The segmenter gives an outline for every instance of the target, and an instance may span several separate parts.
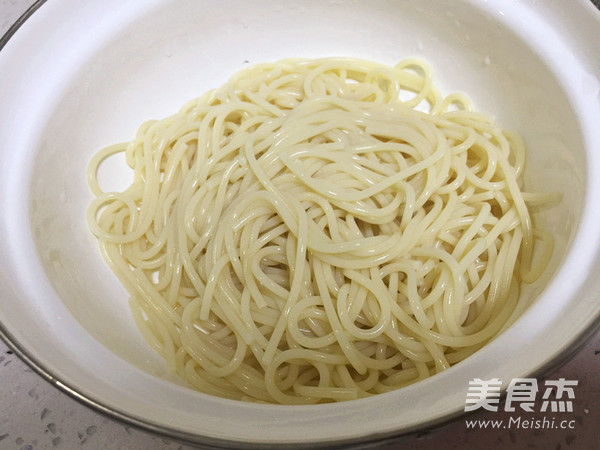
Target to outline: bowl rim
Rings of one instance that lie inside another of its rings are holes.
[[[54,375],[50,369],[18,341],[0,319],[0,339],[30,368],[42,378],[68,396],[89,408],[120,423],[132,426],[155,435],[174,439],[182,443],[199,444],[215,448],[243,448],[248,444],[238,441],[215,438],[178,430],[157,424],[150,420],[135,417],[105,404],[100,400],[85,394],[65,380]],[[331,442],[317,442],[308,447],[347,448],[369,444],[382,444],[403,437],[410,437],[422,432],[438,429],[462,417],[476,414],[476,412],[468,413],[460,410],[452,414],[388,434],[359,438],[341,439]],[[531,374],[532,377],[539,377],[557,369],[575,356],[594,334],[600,330],[600,313],[586,328],[579,331],[568,345],[560,352],[554,355],[542,366]],[[20,16],[0,38],[0,52],[27,20],[46,3],[46,0],[37,0]],[[591,12],[595,13],[600,25],[600,0],[577,0],[580,7],[586,5]],[[307,447],[307,443],[287,443],[261,443],[260,448],[284,448]]]

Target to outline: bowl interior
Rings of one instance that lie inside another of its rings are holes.
[[[122,357],[155,373],[163,373],[162,364],[141,338],[129,314],[125,292],[102,259],[84,221],[85,210],[91,199],[84,172],[91,155],[108,144],[131,139],[137,127],[146,119],[161,118],[177,111],[187,101],[222,83],[243,65],[289,57],[356,56],[390,63],[419,54],[433,64],[435,78],[447,93],[457,90],[466,92],[481,110],[493,113],[504,126],[522,133],[529,147],[528,188],[564,194],[564,202],[540,219],[558,238],[553,270],[563,256],[580,214],[583,189],[585,157],[574,112],[549,66],[519,39],[507,33],[501,24],[467,6],[450,8],[437,1],[438,14],[415,2],[400,2],[391,11],[383,8],[382,3],[302,7],[296,2],[284,2],[272,10],[239,5],[231,15],[231,8],[216,7],[206,14],[208,6],[161,7],[93,42],[95,49],[77,61],[47,118],[46,126],[35,154],[30,181],[31,223],[45,270],[68,309],[91,334]],[[101,173],[105,188],[126,186],[130,177],[120,160]],[[332,16],[341,16],[347,27],[331,29]]]
[[[54,18],[65,26],[46,29],[49,37],[35,49],[30,71],[48,67],[46,77],[27,72],[27,79],[36,80],[37,100],[27,97],[32,117],[28,135],[13,178],[22,201],[13,205],[26,251],[16,259],[31,266],[21,280],[28,284],[28,305],[12,317],[16,337],[41,355],[59,345],[45,364],[75,383],[89,371],[92,380],[80,389],[122,411],[129,408],[142,419],[141,403],[128,397],[124,404],[109,390],[113,380],[124,389],[154,391],[150,416],[160,407],[179,411],[179,424],[157,413],[148,420],[186,431],[225,436],[217,422],[212,431],[193,423],[199,412],[193,401],[217,401],[189,391],[164,370],[164,364],[140,336],[129,312],[126,293],[105,263],[85,223],[85,211],[92,198],[84,175],[90,156],[106,145],[131,139],[138,125],[150,118],[162,118],[177,111],[183,103],[224,82],[231,74],[248,64],[294,57],[354,56],[392,64],[406,57],[420,56],[432,63],[435,81],[445,93],[465,91],[479,110],[494,114],[502,126],[520,132],[528,147],[527,189],[562,193],[563,201],[553,209],[535,218],[556,236],[556,246],[546,277],[523,293],[532,300],[544,290],[551,275],[558,271],[577,232],[586,193],[586,152],[578,114],[556,61],[548,59],[550,44],[536,36],[546,25],[526,6],[494,2],[505,10],[475,1],[276,1],[212,1],[194,2],[110,2],[88,8],[47,4],[39,12],[40,25]],[[435,376],[424,385],[410,387],[418,397],[427,389],[442,393],[452,374]],[[105,187],[123,187],[131,175],[114,167],[101,175]],[[478,358],[465,361],[479,377],[476,364],[497,359],[493,348],[484,348]],[[37,335],[49,334],[48,343],[37,343],[16,325],[32,323]],[[552,284],[538,300],[549,305],[571,300],[553,296]],[[529,13],[531,32],[519,25]],[[224,415],[233,404],[225,401],[218,403]],[[458,407],[465,397],[463,392],[453,400]],[[407,419],[396,427],[414,425]],[[238,433],[255,434],[244,427]],[[267,439],[278,439],[276,430]]]

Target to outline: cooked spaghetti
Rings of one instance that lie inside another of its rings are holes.
[[[430,68],[419,59],[404,60],[394,68],[362,60],[333,58],[316,60],[289,60],[249,67],[232,77],[226,84],[185,105],[175,116],[142,124],[133,141],[112,146],[96,154],[88,166],[89,183],[95,197],[88,211],[89,228],[97,236],[104,257],[131,295],[130,304],[137,325],[150,345],[196,390],[226,398],[287,404],[350,400],[396,389],[451,367],[483,346],[515,318],[521,283],[537,279],[552,248],[551,236],[533,227],[526,202],[545,200],[545,195],[521,192],[526,149],[519,137],[498,127],[491,116],[473,111],[467,97],[457,93],[443,96],[433,84]],[[97,179],[98,166],[109,156],[122,151],[135,179],[124,192],[102,192]]]

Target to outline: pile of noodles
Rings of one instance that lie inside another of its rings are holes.
[[[168,118],[142,124],[133,141],[108,147],[91,159],[88,176],[95,197],[88,211],[88,225],[98,239],[104,256],[131,296],[130,304],[137,325],[151,346],[196,390],[227,398],[290,404],[348,400],[386,392],[423,379],[456,364],[489,342],[519,311],[520,284],[537,279],[545,265],[532,263],[534,246],[541,242],[542,263],[552,250],[551,236],[533,227],[526,202],[543,200],[544,195],[521,192],[525,152],[521,138],[498,127],[491,116],[472,111],[468,99],[459,93],[443,97],[433,84],[429,67],[420,60],[405,60],[393,68],[362,60],[334,58],[315,60],[289,60],[249,67]],[[120,151],[135,174],[133,183],[123,192],[102,192],[96,177],[101,161]]]

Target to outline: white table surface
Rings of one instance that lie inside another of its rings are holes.
[[[188,449],[192,447],[168,439],[164,439],[125,425],[99,414],[74,400],[45,381],[27,366],[0,340],[0,449],[72,449],[76,448],[101,449]],[[558,417],[573,420],[574,429],[467,429],[464,417],[441,428],[377,447],[388,450],[397,448],[420,449],[519,448],[562,449],[600,449],[600,332],[597,332],[575,356],[558,370],[548,374],[545,378],[552,380],[562,378],[579,381],[573,405],[573,412]],[[4,33],[35,0],[0,0],[0,36]],[[512,416],[507,413],[496,413],[478,412],[468,418],[508,419]]]

